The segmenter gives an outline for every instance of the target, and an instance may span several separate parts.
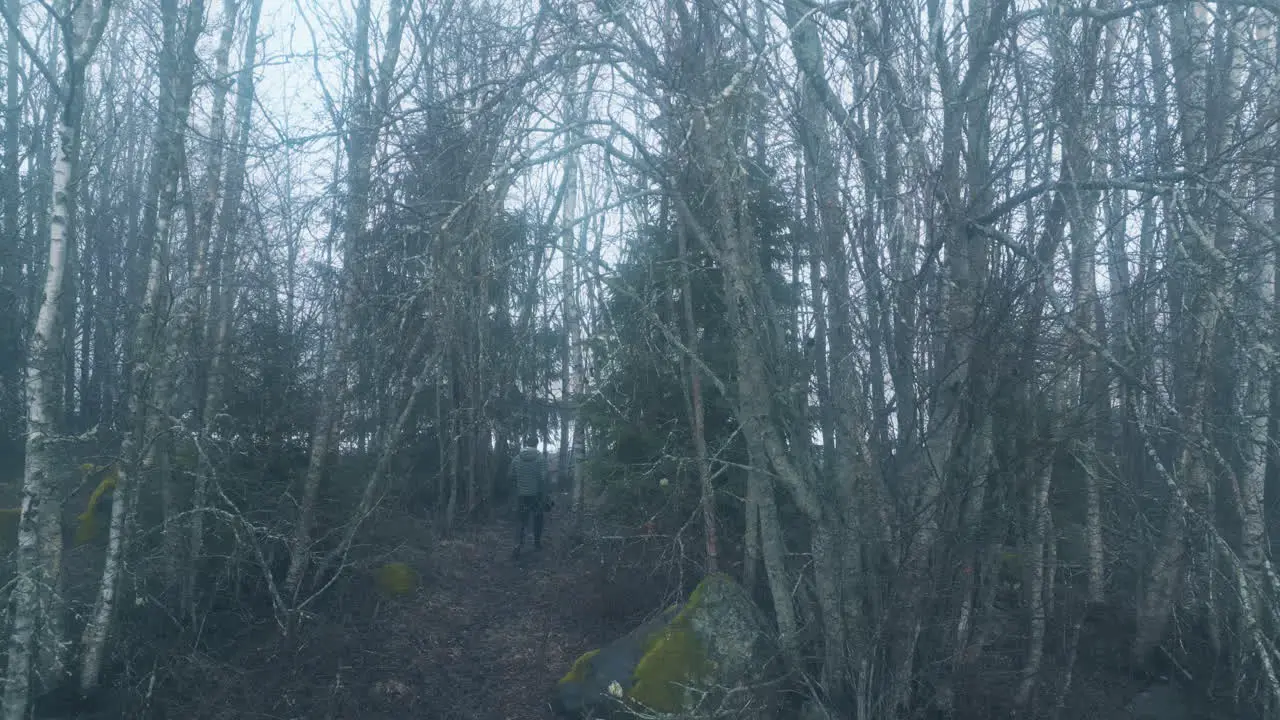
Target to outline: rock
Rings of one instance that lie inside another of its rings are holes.
[[[659,616],[603,648],[583,654],[557,685],[554,704],[562,717],[628,717],[628,709],[645,709],[651,714],[688,717],[700,711],[728,710],[749,705],[764,718],[773,699],[756,687],[772,670],[776,652],[763,614],[739,585],[726,575],[718,574],[705,577],[683,606],[674,605]]]
[[[610,686],[616,682],[625,696],[633,685],[632,674],[645,653],[646,640],[666,627],[678,614],[680,606],[672,606],[657,617],[603,648],[589,651],[577,659],[570,670],[557,684],[554,703],[559,714],[569,718],[584,717],[594,709],[617,705],[612,698],[617,696],[617,691],[610,692]]]

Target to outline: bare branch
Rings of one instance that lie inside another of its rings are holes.
[[[58,79],[27,39],[17,22],[17,18],[12,17],[8,11],[6,3],[0,2],[0,14],[6,23],[13,31],[18,40],[20,45],[32,63],[57,95],[63,96],[64,94]]]

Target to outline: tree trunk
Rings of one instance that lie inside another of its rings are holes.
[[[217,222],[217,238],[211,253],[210,264],[216,275],[209,293],[208,327],[212,330],[205,344],[208,348],[205,393],[202,404],[201,431],[207,439],[214,430],[222,405],[235,292],[228,281],[235,273],[235,239],[247,160],[254,91],[254,72],[258,41],[258,27],[263,0],[251,0],[241,68],[238,75],[235,114],[234,150],[227,173],[225,194],[219,197],[212,187],[207,196],[209,216],[201,223],[214,227],[213,205],[221,200],[220,216]],[[194,613],[195,593],[203,560],[204,526],[204,511],[208,501],[212,470],[207,453],[200,453],[193,489],[188,573],[185,588],[188,613]],[[229,18],[235,14],[229,7],[225,12]],[[228,7],[234,5],[238,0],[227,0]]]
[[[75,129],[60,121],[53,170],[50,244],[43,299],[28,350],[28,364],[26,376],[27,430],[21,511],[18,534],[16,581],[11,595],[12,609],[8,664],[6,673],[2,714],[4,720],[21,720],[25,718],[28,699],[33,642],[42,610],[53,606],[45,582],[49,568],[41,566],[49,555],[41,545],[50,539],[41,530],[51,516],[57,518],[59,502],[56,485],[59,455],[56,442],[54,421],[59,399],[54,394],[56,373],[60,371],[58,312],[66,266],[66,209],[70,171],[70,153]]]
[[[153,238],[144,238],[140,245],[150,248],[150,268],[131,349],[128,423],[121,451],[122,462],[114,495],[107,553],[93,612],[83,632],[80,684],[85,692],[98,686],[117,595],[131,521],[140,495],[140,483],[158,468],[156,479],[163,494],[169,492],[168,457],[159,437],[168,422],[172,380],[168,365],[175,360],[165,355],[167,349],[160,336],[162,309],[165,299],[172,218],[176,207],[181,155],[179,149],[189,114],[194,81],[196,44],[204,24],[203,0],[196,0],[187,7],[187,15],[179,38],[177,0],[167,0],[161,5],[167,55],[175,61],[171,68],[162,68],[160,74],[173,73],[160,85],[171,92],[172,117],[158,117],[156,153],[161,157],[153,167],[160,172]],[[167,576],[176,579],[176,564],[171,559],[166,563]],[[150,409],[159,399],[158,412]]]
[[[205,348],[203,313],[207,314],[215,308],[204,306],[204,299],[210,295],[208,276],[216,214],[222,191],[224,146],[226,135],[226,111],[230,57],[239,9],[238,0],[224,0],[222,11],[223,26],[215,53],[213,92],[204,193],[195,214],[199,217],[188,236],[189,275],[186,286],[175,302],[175,319],[170,328],[170,357],[176,358],[185,350],[199,358]],[[196,585],[203,540],[203,509],[207,500],[208,460],[203,451],[197,461],[193,491],[191,524],[188,528],[187,571],[182,587],[185,608],[195,610],[190,604]],[[213,373],[222,371],[224,333],[216,332],[206,356],[204,394],[199,393],[200,382],[191,383],[197,390],[200,431],[206,438],[216,414],[219,396],[210,397],[209,378]],[[256,50],[256,25],[260,4],[259,0],[251,11],[250,29],[246,40],[245,65],[251,67]],[[180,556],[177,524],[173,523],[165,538],[175,557]],[[222,330],[221,319],[213,319],[212,325]],[[236,131],[240,137],[249,131],[247,126]],[[246,81],[242,70],[240,81]]]
[[[161,531],[163,554],[161,563],[167,585],[174,587],[179,579],[181,543],[171,459],[173,441],[171,431],[174,400],[180,366],[181,336],[174,326],[182,324],[182,317],[172,318],[168,312],[174,303],[170,265],[173,254],[174,219],[179,203],[179,185],[184,171],[186,130],[190,113],[197,62],[196,46],[204,28],[204,0],[192,0],[186,9],[173,85],[174,112],[165,149],[167,156],[158,204],[157,237],[160,265],[152,265],[152,272],[160,273],[160,281],[153,290],[159,294],[147,300],[155,314],[146,334],[152,334],[146,340],[148,387],[134,387],[134,392],[150,392],[149,400],[141,404],[143,436],[141,443],[147,449],[139,478],[149,483],[154,482],[161,495],[163,525]]]
[[[353,85],[346,146],[347,158],[347,192],[343,231],[345,246],[343,276],[329,351],[322,364],[321,406],[317,417],[307,471],[302,491],[298,519],[290,545],[290,561],[286,576],[286,594],[297,599],[308,560],[313,520],[322,477],[341,412],[342,401],[347,395],[346,360],[350,340],[347,336],[355,301],[353,283],[360,281],[366,261],[365,237],[369,211],[372,165],[382,124],[388,110],[389,96],[398,60],[401,39],[407,12],[404,0],[391,0],[388,9],[389,22],[384,43],[384,53],[376,80],[372,79],[370,37],[373,20],[371,0],[359,0],[356,7],[353,53]]]
[[[1030,526],[1028,541],[1022,553],[1026,563],[1024,575],[1029,621],[1029,640],[1027,654],[1015,699],[1016,706],[1025,710],[1030,706],[1033,692],[1039,683],[1043,658],[1051,594],[1047,591],[1051,584],[1049,575],[1054,565],[1046,560],[1056,540],[1052,535],[1052,510],[1050,498],[1054,460],[1060,438],[1060,420],[1065,404],[1060,399],[1065,396],[1060,379],[1052,394],[1058,402],[1051,403],[1043,412],[1048,417],[1049,429],[1042,441],[1041,467],[1037,469],[1029,510]]]
[[[562,352],[561,383],[562,388],[560,448],[558,470],[561,479],[567,477],[571,479],[571,534],[576,537],[581,531],[584,508],[584,490],[576,446],[582,436],[576,426],[581,414],[576,411],[582,388],[577,385],[580,323],[579,312],[579,289],[577,281],[578,247],[575,225],[578,221],[579,173],[577,152],[569,151],[565,158],[565,172],[562,189],[563,199],[561,222],[561,251],[563,262],[562,290],[564,337]],[[565,120],[570,129],[566,142],[571,144],[577,134],[573,128],[578,123],[577,73],[574,67],[565,77]],[[569,62],[571,68],[575,58],[570,55]]]
[[[80,77],[68,78],[61,127],[71,129],[71,139],[65,150],[66,174],[61,225],[65,252],[62,287],[59,298],[59,317],[55,322],[61,333],[55,340],[60,364],[58,373],[52,377],[54,395],[58,396],[55,413],[51,419],[56,427],[70,433],[75,426],[75,347],[76,313],[81,304],[77,300],[78,231],[81,131],[85,99],[84,68],[74,69]],[[63,464],[52,469],[49,489],[50,495],[43,507],[48,511],[39,516],[40,583],[47,594],[36,641],[37,653],[36,676],[50,678],[51,683],[61,682],[66,670],[67,643],[64,629],[62,513],[70,468]],[[73,11],[79,17],[67,17],[65,21],[75,26],[85,25],[90,6],[85,4]],[[59,203],[54,190],[54,204]]]
[[[1093,96],[1097,82],[1099,45],[1103,29],[1102,24],[1086,19],[1081,26],[1082,42],[1071,37],[1071,23],[1058,28],[1055,34],[1063,119],[1062,142],[1065,205],[1071,229],[1071,270],[1074,319],[1077,328],[1093,332],[1100,309],[1096,281],[1096,250],[1095,222],[1099,199],[1098,191],[1083,191],[1078,188],[1093,179],[1093,157],[1095,149],[1091,128],[1097,125],[1087,109],[1097,106]],[[1079,355],[1079,402],[1084,419],[1080,429],[1081,437],[1075,454],[1081,466],[1080,476],[1085,492],[1088,595],[1090,602],[1101,603],[1105,598],[1099,474],[1093,466],[1098,449],[1097,438],[1105,426],[1103,421],[1110,399],[1098,354],[1082,345],[1076,350]]]
[[[1179,445],[1175,474],[1192,510],[1204,517],[1211,517],[1213,504],[1204,449],[1205,421],[1218,320],[1225,303],[1222,294],[1225,268],[1220,266],[1220,256],[1202,225],[1203,197],[1192,196],[1191,203],[1179,202],[1168,210],[1172,220],[1181,225],[1173,237],[1175,262],[1184,270],[1170,277],[1171,306],[1179,295],[1186,310],[1171,316],[1179,342],[1175,343],[1173,363],[1175,421]],[[1137,631],[1133,648],[1134,662],[1141,662],[1163,637],[1174,608],[1184,570],[1192,554],[1211,561],[1202,539],[1187,536],[1189,518],[1178,504],[1170,503],[1156,556],[1146,574],[1146,583],[1138,601]],[[1202,46],[1206,28],[1190,6],[1170,10],[1170,40],[1179,133],[1188,162],[1204,156],[1205,63]]]
[[[758,442],[749,441],[750,467],[748,471],[749,490],[755,497],[759,511],[759,525],[760,548],[764,562],[767,581],[779,634],[779,643],[785,657],[792,667],[799,668],[800,648],[799,626],[792,598],[792,577],[786,565],[787,550],[781,522],[779,517],[773,484],[759,463],[766,460]]]
[[[759,585],[759,572],[761,563],[762,543],[760,524],[761,503],[759,482],[753,482],[748,474],[747,492],[744,503],[744,523],[742,583],[749,593],[754,597]],[[748,473],[757,472],[752,465]]]
[[[832,574],[831,532],[823,527],[826,520],[812,476],[806,474],[806,467],[794,461],[772,419],[774,410],[765,357],[779,334],[759,325],[776,323],[777,318],[759,309],[765,291],[752,226],[744,214],[742,178],[732,168],[739,168],[732,160],[727,118],[694,118],[694,146],[702,152],[692,160],[707,169],[713,184],[719,244],[702,225],[680,197],[673,198],[687,230],[722,263],[725,300],[737,369],[737,417],[753,455],[752,462],[760,468],[751,474],[758,475],[770,466],[801,512],[814,524],[815,564],[822,565],[815,573],[825,629],[842,627],[836,576]],[[781,596],[786,581],[781,530],[763,475],[756,493],[761,504],[760,525],[762,552],[775,598],[779,629],[787,643],[795,642],[794,618],[785,614],[790,612],[790,590],[787,586],[785,602]],[[829,634],[826,643],[834,642]]]
[[[52,168],[49,214],[49,249],[44,286],[35,328],[30,340],[26,378],[27,428],[22,500],[18,534],[16,578],[11,597],[12,606],[9,653],[0,717],[4,720],[23,720],[30,694],[31,663],[38,624],[43,622],[48,630],[39,642],[54,644],[44,652],[45,669],[60,672],[63,644],[60,618],[47,619],[62,610],[56,580],[60,574],[61,552],[59,466],[61,461],[55,426],[60,400],[55,391],[62,367],[59,343],[66,318],[60,311],[68,258],[67,247],[71,201],[71,177],[80,114],[75,105],[83,89],[85,70],[101,39],[110,11],[110,1],[104,1],[81,37],[74,13],[58,18],[66,55],[57,107],[59,113]],[[10,42],[18,39],[19,30],[11,27]],[[48,679],[51,686],[61,681],[61,677]]]
[[[705,434],[705,416],[701,372],[697,363],[684,356],[682,363],[688,388],[688,409],[695,455],[694,459],[700,490],[700,501],[704,524],[704,545],[707,556],[707,573],[714,573],[719,571],[718,528],[714,488],[712,481]],[[677,223],[678,252],[681,265],[682,324],[684,328],[686,346],[693,354],[698,355],[700,330],[695,324],[692,295],[692,262],[688,253],[686,234],[683,228]]]
[[[818,86],[826,82],[821,46],[815,27],[799,20],[805,13],[797,2],[787,2],[788,21],[797,27],[791,36],[792,50],[803,75],[799,136],[805,159],[807,189],[816,205],[822,244],[810,250],[826,264],[825,283],[814,283],[815,295],[824,287],[829,323],[822,321],[830,344],[830,383],[822,412],[824,432],[834,435],[824,442],[835,454],[824,458],[824,474],[817,490],[828,517],[814,533],[815,577],[824,618],[824,682],[832,693],[844,692],[846,675],[862,661],[845,656],[849,649],[862,650],[862,642],[850,642],[851,636],[866,636],[856,595],[844,596],[858,583],[877,582],[863,576],[859,560],[865,542],[890,539],[889,510],[878,479],[871,470],[875,465],[864,437],[864,400],[854,364],[853,317],[848,254],[845,239],[848,223],[838,185],[838,176]],[[826,358],[821,356],[816,364],[820,384],[826,378]],[[814,354],[826,355],[815,339]],[[862,155],[864,167],[870,159]]]
[[[1241,637],[1249,637],[1260,630],[1256,605],[1269,595],[1260,589],[1274,589],[1275,571],[1268,554],[1269,539],[1267,528],[1266,489],[1269,457],[1270,407],[1274,393],[1276,324],[1280,317],[1280,307],[1277,303],[1276,249],[1256,233],[1251,233],[1245,250],[1258,259],[1247,268],[1243,278],[1250,292],[1245,295],[1241,315],[1247,319],[1238,351],[1242,353],[1242,396],[1236,412],[1242,417],[1245,432],[1241,450],[1242,469],[1236,508],[1241,527],[1240,560],[1250,588],[1242,588]],[[1259,195],[1266,193],[1268,183],[1272,192],[1269,230],[1280,235],[1280,168],[1273,167],[1267,180],[1259,181]],[[1280,109],[1280,96],[1273,96],[1272,109]],[[1267,651],[1261,651],[1263,662],[1268,662]],[[1268,667],[1269,674],[1274,678],[1274,670]]]
[[[18,426],[21,379],[19,346],[20,341],[18,278],[20,273],[22,247],[19,217],[21,209],[20,151],[22,110],[19,80],[22,58],[17,24],[7,24],[4,122],[5,126],[3,166],[4,173],[0,180],[4,217],[3,231],[4,245],[0,252],[0,399],[0,456],[18,458],[18,437],[8,429]],[[8,17],[17,18],[21,9],[20,0],[1,0],[6,4]]]

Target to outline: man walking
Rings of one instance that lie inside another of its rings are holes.
[[[517,542],[512,554],[513,558],[518,557],[522,550],[526,528],[531,522],[535,552],[541,550],[541,539],[547,489],[547,463],[543,455],[537,448],[537,437],[530,436],[524,439],[524,447],[512,462],[509,475],[514,482],[517,499],[518,527]]]

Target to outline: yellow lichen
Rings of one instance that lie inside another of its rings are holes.
[[[584,681],[586,677],[591,661],[600,651],[598,648],[587,652],[582,655],[576,660],[567,674],[558,681],[558,684],[574,683]]]
[[[695,627],[709,597],[713,603],[726,583],[732,585],[734,581],[726,575],[718,574],[706,577],[698,586],[684,605],[672,604],[660,617],[641,627],[635,636],[624,639],[625,644],[619,652],[626,654],[628,647],[639,651],[639,658],[631,672],[629,688],[624,688],[620,678],[614,679],[607,686],[590,690],[619,696],[632,706],[640,706],[650,711],[665,714],[679,713],[689,709],[690,701],[687,688],[697,688],[713,678],[717,666]],[[566,675],[558,681],[561,686],[587,682],[599,650],[592,650],[579,657]]]
[[[374,572],[375,585],[385,595],[389,597],[398,597],[408,595],[416,589],[418,578],[416,571],[405,562],[391,562],[379,566]]]
[[[106,475],[95,488],[88,501],[85,511],[77,516],[77,525],[74,539],[75,545],[82,545],[91,541],[100,532],[101,524],[98,519],[98,507],[104,495],[116,488],[118,481],[118,473],[113,470]]]
[[[695,590],[684,607],[671,622],[651,635],[646,641],[643,654],[632,675],[633,684],[628,697],[649,709],[667,713],[678,712],[684,708],[686,687],[698,685],[714,669],[702,641],[693,629],[691,618],[704,601],[707,587],[728,579],[717,574],[704,579]]]
[[[685,701],[685,687],[696,684],[702,680],[708,669],[708,662],[702,644],[684,618],[678,618],[675,622],[659,631],[651,638],[645,653],[633,672],[633,685],[629,694],[631,698],[649,709],[670,713],[681,711]]]

